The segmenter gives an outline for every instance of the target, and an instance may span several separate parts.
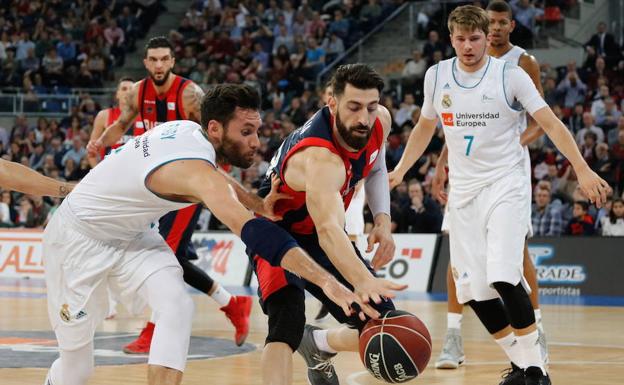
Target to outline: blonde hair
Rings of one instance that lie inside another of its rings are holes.
[[[466,6],[461,6],[454,9],[449,16],[447,24],[450,33],[453,34],[454,30],[458,29],[470,31],[479,30],[483,31],[485,35],[488,35],[489,29],[489,17],[484,9],[471,5],[464,5]]]

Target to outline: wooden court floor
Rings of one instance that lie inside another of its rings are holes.
[[[578,385],[611,385],[624,383],[624,307],[543,306],[544,322],[550,346],[551,365],[550,371],[553,384]],[[397,301],[398,307],[418,315],[429,326],[435,346],[432,359],[426,371],[410,384],[481,385],[499,384],[501,371],[508,365],[502,353],[485,332],[469,309],[465,312],[463,331],[467,365],[457,370],[435,370],[432,364],[440,350],[445,331],[446,317],[445,303],[421,301]],[[188,362],[183,384],[222,385],[261,384],[260,369],[260,351],[266,331],[265,318],[258,306],[254,305],[252,317],[252,329],[248,341],[259,346],[255,352],[215,359],[192,361]],[[44,298],[0,298],[0,331],[49,330]],[[231,338],[232,329],[214,303],[205,296],[195,295],[196,309],[193,330],[193,335]],[[146,384],[146,365],[98,366],[90,385]],[[342,353],[335,362],[342,385],[367,385],[380,384],[365,372],[356,353]],[[42,384],[47,369],[21,368],[0,368],[0,385]],[[113,320],[104,322],[100,331],[115,332],[137,332],[144,323],[143,319],[133,318],[122,312]],[[307,384],[304,362],[296,355],[294,361],[294,384],[301,385]],[[308,302],[308,318],[312,319],[319,305],[311,298]]]

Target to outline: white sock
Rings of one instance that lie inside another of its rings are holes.
[[[232,295],[220,285],[216,284],[218,286],[217,287],[210,296],[221,306],[219,307],[227,306],[229,303],[232,297]]]
[[[329,346],[327,335],[328,335],[328,330],[326,329],[322,329],[320,330],[314,330],[313,332],[313,336],[315,343],[320,350],[329,353],[337,353],[337,351],[333,349]]]
[[[542,320],[541,310],[540,309],[536,309],[534,310],[535,318],[537,323],[540,324]]]
[[[526,367],[524,363],[522,352],[516,337],[513,332],[500,339],[495,340],[498,345],[502,348],[509,359],[512,362],[517,366],[524,369]]]
[[[449,329],[453,328],[454,329],[461,329],[461,323],[463,316],[462,314],[454,313],[449,312],[448,314],[447,312],[447,328]]]
[[[545,375],[546,373],[541,355],[540,347],[538,339],[538,331],[536,330],[528,335],[520,336],[516,336],[517,343],[522,353],[522,357],[526,368],[532,366],[540,368]]]

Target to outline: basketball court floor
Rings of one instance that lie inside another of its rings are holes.
[[[550,371],[553,384],[570,385],[611,385],[624,383],[624,306],[586,306],[565,304],[543,306],[544,323],[550,345]],[[45,288],[42,281],[2,279],[0,285],[0,385],[42,384],[48,366],[56,358],[54,336],[50,329],[46,313]],[[251,331],[247,343],[240,349],[231,342],[233,330],[214,302],[204,295],[195,294],[196,307],[190,356],[183,383],[202,385],[261,385],[260,356],[266,330],[266,320],[259,307],[254,303]],[[409,384],[480,385],[499,384],[501,373],[508,365],[501,351],[489,337],[470,310],[466,309],[463,325],[463,332],[467,364],[457,370],[437,370],[432,366],[441,348],[446,326],[446,303],[432,300],[427,296],[406,294],[397,303],[398,307],[413,313],[423,320],[430,330],[434,344],[432,358],[426,371]],[[96,372],[89,385],[146,384],[146,357],[125,355],[120,348],[138,334],[146,319],[131,317],[122,309],[115,319],[104,321],[96,338]],[[366,373],[356,353],[342,353],[336,360],[336,368],[342,385],[365,385],[382,384]],[[295,354],[294,363],[294,384],[301,385],[307,384],[306,372],[303,360]],[[309,298],[307,316],[312,319],[318,308],[318,302]],[[332,326],[334,321],[325,321],[322,326]],[[243,293],[243,288],[233,292]]]

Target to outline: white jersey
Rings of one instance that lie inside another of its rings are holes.
[[[520,144],[520,137],[524,112],[513,105],[515,99],[531,113],[546,105],[527,74],[521,69],[502,60],[487,56],[487,62],[482,69],[468,75],[457,67],[456,58],[445,60],[430,69],[425,80],[425,100],[422,113],[427,118],[439,117],[442,122],[449,151],[449,179],[452,184],[449,201],[453,205],[464,206],[484,188],[503,177],[516,167],[522,167],[525,159],[524,150]],[[462,80],[471,76],[479,76],[474,84]]]
[[[149,229],[166,213],[188,207],[191,203],[177,202],[162,198],[148,189],[145,183],[148,176],[161,166],[170,162],[183,159],[200,159],[215,165],[215,151],[212,145],[205,137],[199,124],[185,120],[167,122],[160,125],[116,149],[91,171],[87,175],[70,194],[64,202],[77,218],[85,225],[90,234],[101,234],[101,240],[130,240]]]

